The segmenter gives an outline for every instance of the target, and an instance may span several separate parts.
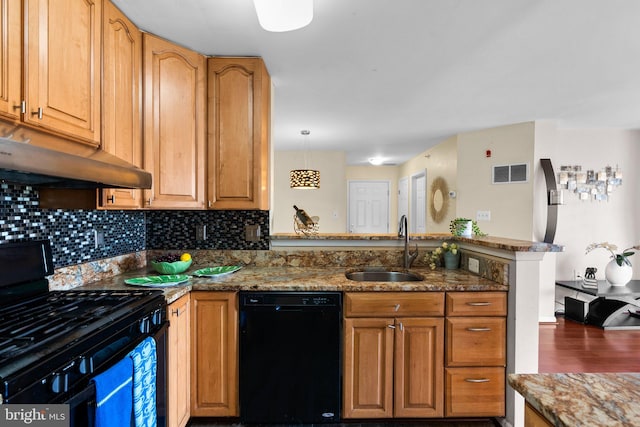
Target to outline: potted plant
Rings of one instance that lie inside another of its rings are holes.
[[[445,241],[437,248],[430,252],[428,262],[429,267],[433,270],[437,267],[444,264],[445,269],[457,269],[459,265],[460,259],[459,249],[457,244],[452,242],[447,242]]]
[[[466,218],[454,218],[450,223],[450,230],[453,236],[462,236],[471,237],[472,235],[481,236],[487,235],[481,231],[476,221]]]
[[[609,251],[611,260],[607,265],[605,269],[605,278],[607,282],[613,286],[624,286],[631,280],[632,274],[632,265],[629,259],[635,252],[631,250],[640,250],[640,245],[633,246],[623,250],[622,252],[616,253],[617,249],[618,249],[616,245],[605,242],[602,243],[595,243],[587,246],[585,254],[587,254],[593,250],[599,248],[603,248]]]

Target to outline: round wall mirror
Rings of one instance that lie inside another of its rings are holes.
[[[437,177],[433,182],[431,186],[429,210],[432,220],[436,223],[441,223],[446,216],[448,208],[449,191],[445,180],[441,177]]]

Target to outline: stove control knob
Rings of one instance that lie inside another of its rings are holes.
[[[90,357],[84,356],[79,357],[78,369],[81,374],[90,374],[94,372],[94,369],[93,358],[89,356]]]
[[[60,373],[53,373],[51,380],[51,391],[55,393],[62,393],[68,391],[68,376],[66,372]]]
[[[160,309],[158,309],[154,311],[152,317],[152,322],[154,326],[157,326],[161,324],[162,322],[162,310]]]
[[[150,329],[150,319],[147,317],[143,317],[145,318],[140,319],[139,324],[139,329],[141,333],[145,334],[149,333]]]

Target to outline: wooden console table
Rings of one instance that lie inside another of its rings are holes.
[[[560,286],[597,297],[588,304],[588,310],[585,320],[586,323],[596,325],[605,329],[640,329],[640,318],[629,314],[630,312],[637,313],[640,317],[640,300],[640,280],[633,280],[624,286],[612,286],[603,280],[599,280],[597,289],[584,287],[582,280],[576,281],[557,281],[556,285]]]

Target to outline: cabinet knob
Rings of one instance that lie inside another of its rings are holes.
[[[31,114],[33,116],[37,116],[37,117],[40,121],[43,117],[43,111],[42,107],[39,107],[36,111],[32,111]]]

